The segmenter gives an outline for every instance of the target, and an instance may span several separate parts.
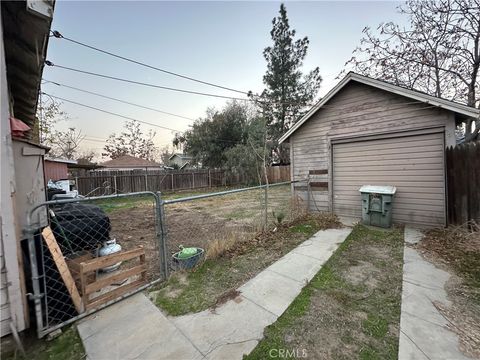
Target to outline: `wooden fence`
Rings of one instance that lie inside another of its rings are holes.
[[[209,188],[223,186],[232,186],[245,185],[254,182],[256,179],[250,179],[242,174],[238,174],[234,175],[223,169],[197,169],[195,170],[189,170],[167,171],[155,170],[107,171],[108,170],[90,172],[88,176],[75,177],[70,179],[75,180],[77,190],[82,195],[87,195],[94,196],[103,194],[118,193],[125,193],[145,191],[159,191],[166,192],[191,189]],[[274,166],[267,169],[267,175],[270,183],[290,181],[290,166]]]
[[[446,150],[446,173],[447,179],[448,219],[448,224],[463,224],[470,220],[480,223],[480,142],[472,143],[459,145],[453,148],[451,147]]]

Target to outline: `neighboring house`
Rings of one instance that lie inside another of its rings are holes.
[[[192,156],[181,153],[175,153],[169,157],[169,165],[173,167],[175,167],[179,169],[189,169],[193,167],[192,164],[193,157]]]
[[[100,171],[125,170],[159,170],[164,169],[162,165],[153,161],[147,160],[141,158],[135,157],[129,155],[125,155],[105,162],[101,164],[102,168],[97,170]]]
[[[68,179],[69,171],[69,166],[78,164],[76,160],[72,160],[53,158],[45,158],[44,163],[45,174],[45,178],[47,182],[50,180],[54,181]]]
[[[334,88],[285,134],[280,138],[280,143],[289,142],[292,180],[302,180],[308,178],[310,183],[310,197],[308,197],[308,187],[300,184],[294,186],[295,193],[309,203],[312,210],[331,211],[340,216],[356,219],[361,218],[361,199],[358,189],[363,185],[393,185],[398,188],[393,207],[393,222],[429,227],[446,225],[446,194],[444,150],[448,146],[456,146],[455,127],[469,117],[479,117],[477,109],[349,72]]]
[[[0,37],[1,41],[0,48],[1,65],[0,70],[1,97],[0,106],[0,169],[1,185],[0,200],[1,216],[0,273],[0,309],[1,317],[0,336],[23,330],[29,326],[29,311],[33,312],[27,297],[26,282],[31,279],[23,271],[25,259],[29,259],[28,253],[22,253],[22,248],[26,249],[27,213],[36,205],[45,201],[45,187],[43,157],[49,149],[36,143],[35,129],[38,128],[36,113],[38,94],[41,81],[53,12],[54,1],[33,2],[29,1],[1,1]],[[46,212],[39,211],[32,221],[32,226],[46,226]]]

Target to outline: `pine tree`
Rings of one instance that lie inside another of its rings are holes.
[[[273,41],[273,46],[264,49],[263,55],[267,62],[267,71],[263,78],[266,88],[262,93],[260,99],[264,116],[267,121],[267,136],[272,148],[272,160],[281,164],[289,163],[289,157],[287,147],[278,145],[278,140],[306,111],[308,106],[312,104],[319,89],[322,80],[318,67],[304,76],[300,70],[307,53],[309,42],[308,37],[295,40],[296,31],[290,28],[285,5],[281,3],[279,16],[272,20],[273,27],[270,33]]]

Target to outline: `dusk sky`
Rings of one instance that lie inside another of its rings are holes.
[[[86,2],[57,1],[52,28],[67,37],[158,67],[209,82],[241,90],[259,92],[263,89],[262,77],[266,69],[266,63],[262,55],[263,49],[271,44],[270,34],[272,18],[278,14],[280,2]],[[365,26],[375,27],[382,22],[403,20],[396,10],[399,2],[285,2],[290,23],[299,37],[308,36],[310,40],[309,52],[303,68],[306,72],[318,65],[323,79],[320,95],[325,93],[337,82],[336,77],[358,44]],[[94,77],[53,67],[45,67],[43,78],[53,81],[185,116],[193,119],[204,116],[207,107],[221,108],[227,100],[151,88]],[[104,55],[60,39],[50,38],[47,58],[55,64],[159,85],[236,97],[243,95],[185,80]],[[161,114],[47,83],[41,88],[47,93],[174,129],[186,130],[193,121]],[[120,132],[126,120],[64,102],[62,107],[72,119],[60,127],[65,128],[74,126],[87,135],[82,148],[101,151],[104,140],[113,132]],[[173,135],[171,131],[153,128],[157,133],[155,141],[158,146],[170,144]],[[143,131],[148,131],[150,127],[142,124]]]

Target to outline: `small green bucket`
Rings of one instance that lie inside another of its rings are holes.
[[[204,253],[204,249],[195,247],[184,248],[184,247],[180,245],[181,251],[177,252],[178,253],[173,254],[173,261],[179,268],[184,269],[190,269],[197,265]]]

